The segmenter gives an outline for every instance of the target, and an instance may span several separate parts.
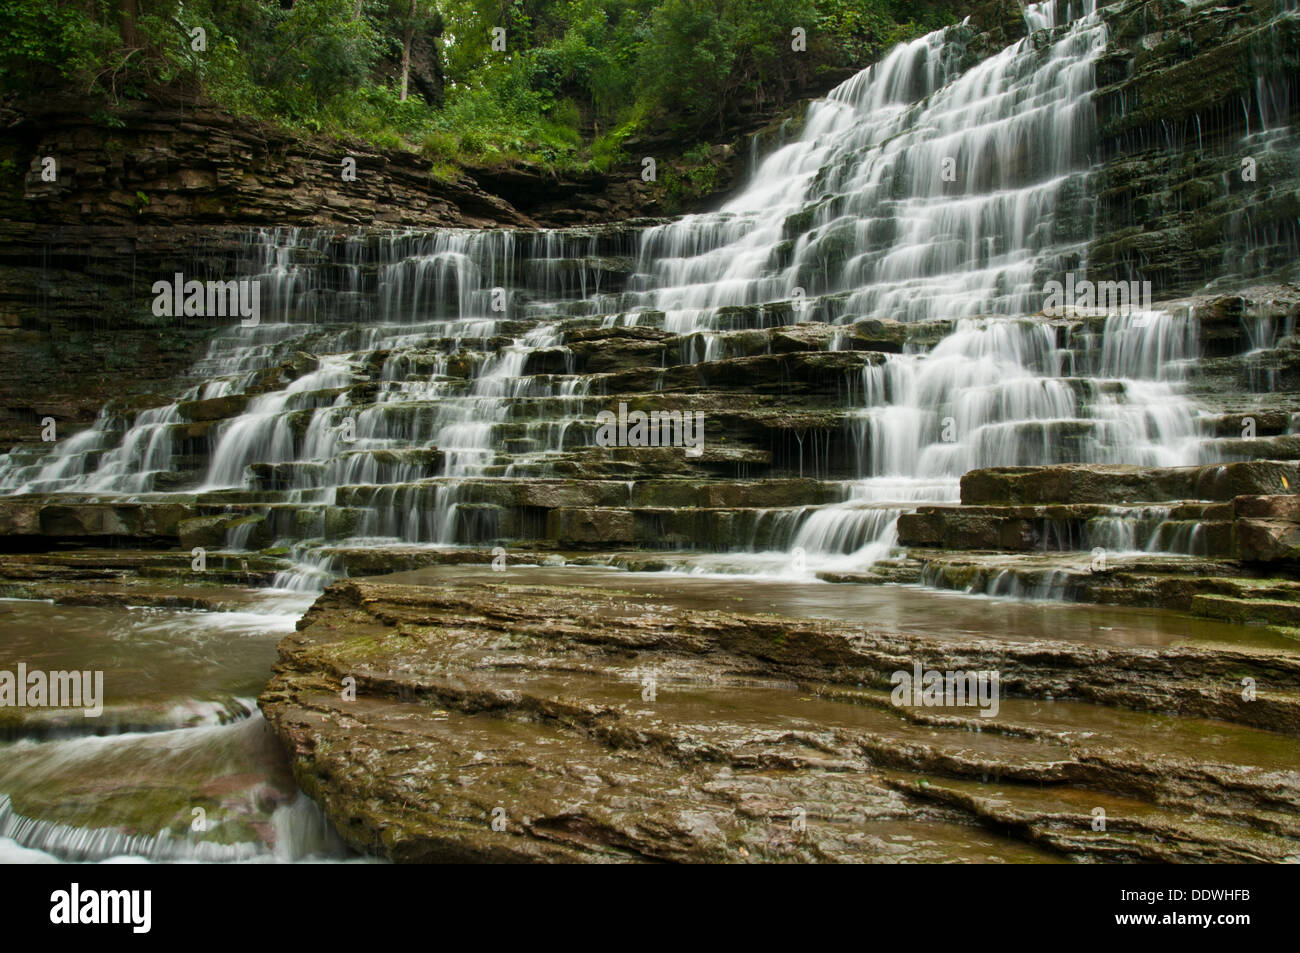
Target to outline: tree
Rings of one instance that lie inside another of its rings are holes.
[[[401,63],[400,98],[402,102],[407,101],[410,70],[411,49],[415,30],[415,17],[417,9],[417,0],[410,0],[403,36],[403,45]]]
[[[139,45],[139,40],[137,24],[138,20],[138,12],[136,0],[121,0],[121,30],[123,43],[128,47],[134,47]]]

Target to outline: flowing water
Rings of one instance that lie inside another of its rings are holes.
[[[1179,465],[1213,460],[1203,410],[1179,390],[1199,350],[1196,314],[1186,309],[1028,317],[1044,306],[1044,283],[1081,270],[1092,230],[1097,141],[1092,100],[1095,62],[1107,46],[1107,30],[1092,1],[1028,6],[1032,35],[967,68],[965,26],[952,27],[902,45],[810,107],[799,134],[756,163],[749,185],[718,212],[621,230],[388,232],[262,229],[245,236],[240,276],[262,282],[262,324],[220,331],[174,401],[143,411],[106,407],[95,425],[39,456],[17,451],[0,459],[0,493],[165,499],[171,494],[259,506],[267,534],[254,540],[251,521],[229,529],[225,549],[283,548],[295,563],[249,611],[198,613],[1,603],[16,659],[115,672],[114,708],[92,726],[73,721],[15,732],[0,760],[0,844],[10,857],[28,850],[63,859],[286,859],[342,855],[271,755],[253,702],[272,660],[274,643],[336,570],[323,542],[463,545],[500,539],[499,523],[466,498],[466,486],[572,474],[574,452],[595,445],[595,415],[609,404],[599,375],[577,373],[568,335],[584,328],[638,327],[682,334],[682,346],[656,360],[661,369],[733,358],[738,333],[809,320],[845,327],[872,318],[935,328],[929,344],[912,343],[865,366],[843,395],[854,461],[834,503],[770,509],[724,555],[685,556],[681,571],[779,576],[808,580],[808,569],[864,569],[896,548],[896,517],[923,502],[955,502],[962,473],[981,466],[1083,462]],[[1159,512],[1139,511],[1096,527],[1114,548],[1195,552],[1195,538],[1172,539]],[[885,588],[836,610],[864,617],[916,614],[917,590]],[[198,439],[190,435],[193,402],[227,403],[230,412]],[[970,627],[1006,628],[1006,616],[965,601],[955,613]],[[1129,622],[1118,638],[1163,644],[1163,622]],[[221,819],[206,837],[187,827],[198,797]],[[1109,631],[1090,609],[1070,623],[1081,632]],[[933,594],[937,619],[953,619],[953,595]],[[1051,630],[1060,620],[1024,618],[1028,630]],[[808,444],[806,466],[819,477],[819,447]],[[776,600],[797,613],[810,608],[788,593]]]
[[[583,232],[460,231],[339,238],[324,231],[268,230],[249,235],[244,267],[263,284],[264,312],[277,322],[220,334],[178,403],[126,417],[108,410],[96,426],[36,461],[13,456],[0,465],[0,487],[11,493],[75,492],[136,494],[171,487],[277,489],[263,500],[331,506],[339,486],[370,488],[347,497],[365,512],[350,533],[357,538],[446,545],[490,540],[495,527],[458,508],[464,480],[552,475],[567,450],[594,444],[594,416],[605,404],[566,356],[564,326],[576,316],[598,316],[602,324],[648,325],[687,335],[681,361],[724,359],[730,333],[786,322],[770,306],[793,301],[794,317],[844,325],[867,317],[943,323],[951,329],[934,347],[910,347],[866,368],[846,397],[859,477],[842,487],[843,504],[772,514],[778,546],[826,566],[867,565],[893,548],[895,516],[917,503],[954,501],[960,474],[979,466],[1093,461],[1177,465],[1210,459],[1197,406],[1177,394],[1177,379],[1197,351],[1195,318],[1185,313],[1137,312],[1109,316],[1098,333],[1023,317],[1042,307],[1044,282],[1080,269],[1091,228],[1094,157],[1093,63],[1106,46],[1106,27],[1091,4],[1036,4],[1026,12],[1034,34],[963,71],[966,28],[953,27],[905,44],[810,107],[800,136],[761,161],[749,186],[719,211],[645,229],[619,248]],[[210,461],[201,474],[175,473],[168,433],[179,428],[179,402],[252,393],[241,413],[210,436]],[[300,543],[320,521],[300,510],[270,515],[282,545],[296,546],[304,561],[302,585],[317,585],[329,567]],[[307,350],[320,358],[285,388],[262,393],[265,369]],[[360,405],[348,388],[380,358],[382,385]],[[621,286],[605,264],[617,252],[636,262]],[[438,449],[437,480],[417,452]]]
[[[316,806],[299,792],[255,703],[275,654],[276,641],[293,627],[311,597],[254,590],[234,609],[222,612],[123,607],[71,606],[20,600],[0,600],[9,671],[21,660],[29,670],[104,672],[103,712],[89,718],[78,708],[6,708],[0,752],[0,862],[104,861],[283,861],[343,859],[348,855]]]

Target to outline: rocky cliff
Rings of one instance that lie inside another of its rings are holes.
[[[242,122],[221,111],[184,104],[127,103],[112,125],[86,116],[80,105],[55,102],[38,111],[11,116],[0,145],[0,158],[23,172],[0,197],[0,347],[7,357],[0,381],[0,439],[30,439],[39,420],[50,414],[72,429],[86,424],[110,397],[161,390],[194,361],[214,329],[210,323],[157,319],[148,310],[153,277],[181,272],[201,280],[230,276],[240,235],[256,225],[413,226],[531,225],[531,220],[463,175],[448,183],[429,175],[429,164],[406,152],[378,152],[343,143],[326,146],[305,142],[268,126]],[[341,163],[346,156],[356,161],[356,181],[343,181]],[[46,157],[54,160],[52,181],[43,177]]]
[[[853,110],[823,105],[839,151],[800,141],[818,186],[788,204],[770,199],[786,182],[769,174],[746,213],[539,228],[532,224],[654,208],[585,180],[545,188],[532,169],[505,168],[440,184],[416,160],[359,152],[355,184],[336,175],[340,156],[179,109],[172,125],[135,124],[130,147],[109,153],[101,131],[64,120],[46,132],[19,125],[25,151],[72,150],[68,179],[29,182],[10,219],[3,298],[11,433],[25,442],[0,463],[0,585],[6,595],[79,604],[220,606],[223,586],[276,584],[324,591],[288,638],[259,702],[301,785],[355,849],[397,860],[952,860],[1290,861],[1298,856],[1300,631],[1300,291],[1277,277],[1294,243],[1291,63],[1296,17],[1256,3],[1219,6],[1127,1],[1104,7],[1111,47],[1092,48],[1097,22],[1044,26],[999,59],[1027,27],[1018,3],[984,4],[980,20],[910,49],[886,78],[956,85],[903,104],[854,91]],[[276,320],[254,331],[150,315],[148,283],[178,270],[196,278],[260,274]],[[1159,309],[1013,309],[1003,276],[1086,261],[1092,278],[1148,279],[1159,288]],[[891,676],[921,669],[1000,674],[999,711],[895,702]],[[601,439],[602,417],[703,415],[698,444]],[[931,134],[949,122],[979,178],[955,201],[935,188]],[[1056,145],[1044,129],[1096,146],[1056,164],[1035,162]],[[893,299],[870,298],[863,260],[904,287]],[[1059,100],[1055,57],[1087,81]],[[893,163],[899,115],[917,164]],[[53,448],[36,436],[45,413],[65,427]],[[93,430],[64,439],[107,400]]]
[[[1268,0],[1215,4],[1154,0],[1144,3],[1110,3],[1104,11],[1111,33],[1111,47],[1098,66],[1097,114],[1101,144],[1094,240],[1087,250],[1088,274],[1099,280],[1150,280],[1159,298],[1185,294],[1216,281],[1224,285],[1278,274],[1294,266],[1300,243],[1300,22],[1287,14],[1289,4]]]

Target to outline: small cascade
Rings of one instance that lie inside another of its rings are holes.
[[[1002,570],[989,578],[985,584],[983,594],[990,596],[1039,601],[1063,601],[1068,598],[1071,584],[1070,574],[1061,570],[1055,570],[1044,573],[1032,579],[1026,579],[1023,575],[1011,570]]]
[[[139,411],[133,418],[106,408],[101,412],[93,427],[66,440],[38,463],[25,463],[11,457],[0,461],[0,479],[11,493],[92,492],[139,493],[156,490],[158,481],[171,475],[174,449],[172,430],[181,421],[175,404]]]
[[[1108,317],[1099,337],[1077,336],[1071,349],[1057,345],[1058,328],[1033,319],[966,319],[928,353],[903,355],[863,369],[864,408],[850,418],[859,449],[860,482],[853,486],[853,500],[895,505],[875,512],[897,515],[918,502],[957,502],[959,477],[975,468],[1083,463],[1125,463],[1158,466],[1189,465],[1205,461],[1203,415],[1194,402],[1178,395],[1171,369],[1194,357],[1196,344],[1185,317],[1153,311],[1140,319]],[[867,561],[885,554],[895,541],[892,523],[886,522],[875,536],[863,540],[857,552]],[[824,526],[847,518],[857,504],[850,502],[824,510],[815,517]],[[837,552],[837,546],[822,547],[825,533],[811,532],[809,552]],[[1077,365],[1097,367],[1098,377],[1080,377],[1069,373]]]
[[[282,390],[253,397],[243,414],[216,433],[211,465],[205,480],[205,488],[218,488],[244,485],[246,468],[253,463],[287,463],[299,460],[293,428],[293,422],[297,412],[313,410],[325,400],[329,390],[341,388],[352,381],[345,358],[333,357],[326,360],[320,368],[293,381]],[[331,448],[333,434],[325,434],[315,424],[320,417],[313,415],[302,450],[309,460],[324,457]]]
[[[288,558],[292,568],[277,571],[270,588],[299,592],[311,592],[320,590],[340,573],[336,571],[336,560],[329,554],[302,542],[294,542]],[[232,538],[227,540],[232,548],[239,548],[239,540]]]
[[[796,551],[832,557],[829,562],[833,564],[835,555],[851,557],[843,562],[851,566],[869,564],[888,555],[898,540],[894,525],[903,508],[897,507],[874,507],[842,508],[828,507],[811,512],[800,524],[792,542]]]
[[[188,824],[180,825],[181,833],[169,827],[155,833],[130,833],[117,826],[87,826],[28,817],[17,811],[9,794],[0,794],[0,862],[59,862],[82,863],[145,861],[159,863],[338,862],[348,858],[348,851],[317,805],[303,793],[272,808],[267,818],[265,839],[224,842],[218,837],[197,837]],[[77,747],[99,749],[118,744],[128,751],[148,743],[200,749],[209,743],[210,733],[248,732],[246,725],[233,728],[192,728],[142,737],[125,736],[44,743],[49,748]],[[68,770],[68,758],[75,759],[78,753],[49,752],[51,765],[42,770]],[[258,715],[256,731],[266,731]]]

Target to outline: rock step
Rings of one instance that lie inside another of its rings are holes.
[[[341,506],[367,507],[380,498],[389,506],[394,501],[431,502],[439,491],[455,488],[455,500],[459,502],[545,508],[572,507],[793,508],[842,502],[848,498],[851,488],[844,482],[806,479],[739,481],[713,481],[702,484],[689,479],[647,479],[632,481],[592,480],[585,481],[517,479],[486,480],[441,478],[433,481],[389,486],[339,486],[334,501]]]
[[[1206,417],[1204,421],[1209,431],[1214,437],[1235,440],[1245,440],[1244,434],[1252,423],[1257,437],[1271,437],[1289,435],[1295,418],[1294,413],[1276,409],[1263,409],[1249,408],[1237,413],[1224,413]]]
[[[1102,550],[1109,553],[1141,549],[1294,566],[1300,558],[1300,494],[1238,495],[1228,503],[1170,502],[1163,505],[1130,503],[1024,503],[1024,497],[1058,497],[1072,487],[1081,487],[1080,496],[1103,497],[1133,492],[1134,480],[1149,479],[1153,488],[1190,489],[1212,499],[1239,490],[1256,491],[1275,482],[1289,488],[1292,464],[1270,461],[1172,469],[1082,466],[1023,468],[971,471],[962,480],[963,500],[992,496],[994,490],[1018,501],[1001,505],[925,505],[899,517],[897,527],[900,545],[966,550],[992,550],[1008,552]]]
[[[72,500],[55,502],[44,500],[2,500],[0,504],[0,534],[12,545],[32,545],[45,549],[54,540],[97,540],[101,545],[107,539],[128,539],[138,543],[177,538],[179,522],[196,514],[194,507],[183,503],[88,503]]]
[[[1212,453],[1222,459],[1234,461],[1245,460],[1260,460],[1291,461],[1300,460],[1300,436],[1292,433],[1272,436],[1262,436],[1251,439],[1221,438],[1206,440],[1202,445],[1208,453]]]
[[[1031,551],[1087,551],[1099,546],[1112,551],[1143,550],[1232,558],[1237,555],[1235,512],[1232,503],[1171,502],[1165,505],[1143,504],[1061,504],[990,506],[942,505],[921,506],[899,518],[898,529],[900,545],[972,550]]]
[[[292,759],[295,776],[354,845],[401,861],[445,858],[654,860],[769,859],[921,858],[936,839],[981,843],[974,831],[986,825],[1068,856],[1114,859],[1284,859],[1297,855],[1300,778],[1286,752],[1291,739],[1202,717],[1278,717],[1300,701],[1281,697],[1246,705],[1218,683],[1244,671],[1294,694],[1300,686],[1292,660],[1225,651],[1089,649],[1067,644],[903,638],[859,626],[686,608],[658,595],[629,613],[625,596],[594,588],[467,583],[416,585],[354,581],[331,586],[280,648],[280,661],[258,704]],[[894,707],[889,701],[888,674],[915,661],[928,668],[998,668],[1005,674],[1005,708],[991,719],[969,708]],[[1090,832],[1093,806],[1114,818],[1109,837]],[[496,833],[485,821],[497,805],[506,805],[507,829]],[[1141,709],[1182,710],[1181,717],[1114,711],[1132,701]],[[806,834],[786,837],[796,806],[808,817]],[[340,702],[339,683],[355,678],[356,702]],[[1113,710],[1120,721],[1114,733],[1092,730]],[[963,791],[969,803],[939,803]]]
[[[1193,596],[1190,609],[1194,614],[1228,621],[1284,627],[1300,630],[1300,592],[1293,601],[1259,597],[1243,598],[1219,594],[1203,593]]]
[[[1197,862],[1214,858],[1221,863],[1285,863],[1294,856],[1294,833],[1287,824],[1286,835],[1243,831],[1227,812],[1190,805],[1182,809],[1159,807],[1134,797],[1119,797],[1108,791],[1059,786],[1045,790],[1012,783],[982,784],[954,779],[924,779],[901,777],[891,779],[895,788],[913,797],[968,811],[973,818],[1000,830],[1013,830],[1026,841],[1048,844],[1065,855],[1080,861],[1127,863],[1164,863]],[[1105,829],[1097,830],[1097,810],[1104,811]],[[1258,825],[1268,827],[1272,818],[1264,811]],[[1196,811],[1189,819],[1188,807]]]
[[[1271,576],[1227,575],[1248,573],[1236,562],[1198,557],[1158,554],[1108,554],[1100,564],[1091,554],[950,553],[940,550],[911,549],[907,558],[873,565],[871,578],[831,573],[827,581],[918,583],[975,594],[1040,600],[1085,602],[1107,605],[1169,609],[1208,619],[1263,626],[1260,645],[1270,648],[1300,646],[1300,583]],[[1237,640],[1241,636],[1225,632],[1222,637]]]
[[[1251,461],[1231,463],[1170,468],[1101,464],[1072,464],[1036,467],[1002,467],[972,470],[961,477],[961,500],[963,504],[1129,503],[1177,500],[1202,500],[1227,501],[1243,495],[1274,495],[1300,491],[1300,468],[1295,462]]]
[[[438,480],[390,485],[348,485],[304,502],[301,490],[220,490],[185,497],[183,502],[104,503],[45,498],[0,502],[0,526],[10,538],[42,549],[44,537],[91,546],[106,538],[178,542],[181,547],[262,549],[281,539],[343,539],[354,536],[407,536],[418,525],[418,541],[437,541],[441,519],[451,519],[464,542],[495,542],[503,539],[552,540],[556,545],[582,547],[620,545],[726,548],[734,546],[785,547],[803,519],[823,506],[842,503],[850,493],[845,483],[807,479],[745,481],[651,480]],[[266,471],[267,479],[300,475],[302,464],[285,464]],[[875,507],[863,506],[844,509],[845,520]]]

